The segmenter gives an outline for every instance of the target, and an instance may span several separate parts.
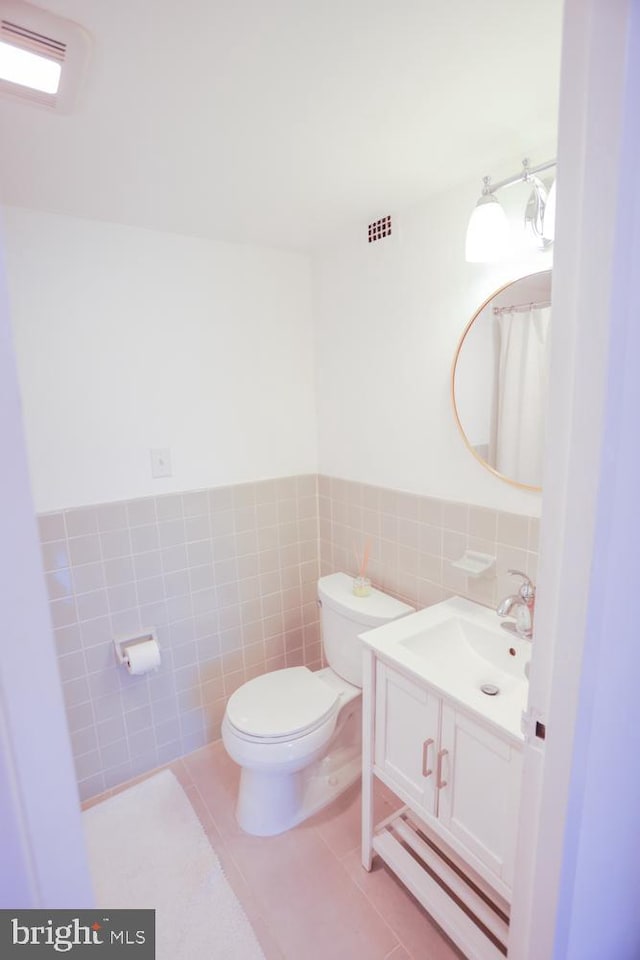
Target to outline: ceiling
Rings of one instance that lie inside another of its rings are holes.
[[[556,139],[562,1],[556,0],[293,0],[45,0],[39,5],[82,24],[93,38],[89,66],[76,109],[68,116],[7,99],[0,100],[0,200],[4,203],[180,233],[304,250],[329,242],[339,229],[397,211],[464,180],[504,169],[505,162],[529,154],[533,163],[545,160]]]

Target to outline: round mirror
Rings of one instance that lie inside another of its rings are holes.
[[[502,287],[483,303],[465,329],[457,349],[452,372],[452,396],[456,419],[467,447],[484,466],[502,479],[528,489],[541,490],[544,435],[544,415],[547,389],[551,288],[551,269],[521,278]]]

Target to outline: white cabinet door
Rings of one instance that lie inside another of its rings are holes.
[[[435,764],[439,737],[440,699],[421,686],[411,681],[378,661],[376,672],[375,763],[389,781],[399,789],[401,797],[418,811],[436,814]]]
[[[482,861],[490,870],[507,884],[512,886],[522,766],[521,748],[490,732],[450,706],[443,703],[441,741],[438,766],[440,774],[438,794],[438,813],[440,824]]]

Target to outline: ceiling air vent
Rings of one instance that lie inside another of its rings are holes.
[[[88,57],[89,47],[88,35],[79,25],[20,0],[0,0],[0,93],[13,99],[19,98],[52,109],[68,112],[72,107]]]
[[[392,225],[391,214],[375,221],[368,225],[368,242],[371,243],[378,241],[391,236],[392,234]]]

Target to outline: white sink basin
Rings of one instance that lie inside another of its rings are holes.
[[[521,739],[520,718],[526,706],[528,686],[524,668],[530,657],[531,642],[504,631],[495,612],[471,601],[455,597],[360,635],[361,639],[384,659],[417,677],[511,735]]]

